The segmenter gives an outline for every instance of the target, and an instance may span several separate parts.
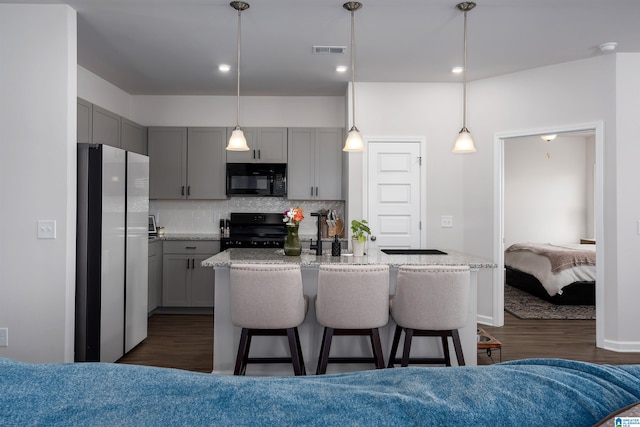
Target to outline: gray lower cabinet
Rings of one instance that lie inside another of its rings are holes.
[[[220,252],[220,241],[189,241],[165,241],[163,254],[162,297],[162,306],[167,307],[214,307],[214,269],[209,267],[202,267],[200,262]]]
[[[248,151],[230,151],[226,152],[226,159],[227,163],[287,163],[287,128],[275,127],[265,127],[263,128],[242,128],[250,150]],[[228,134],[230,136],[233,129],[229,127]]]
[[[197,128],[173,127],[150,127],[148,131],[148,153],[150,160],[150,199],[198,199],[203,200],[226,199],[226,149],[226,128],[201,127]]]
[[[148,259],[149,264],[148,269],[148,312],[150,312],[162,305],[162,274],[163,248],[161,239],[150,243],[149,242]]]
[[[289,128],[288,135],[287,198],[295,200],[342,200],[342,161],[343,155],[342,148],[344,132],[342,128]]]

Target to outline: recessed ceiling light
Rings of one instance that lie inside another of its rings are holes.
[[[337,72],[342,73],[346,72],[348,69],[348,67],[346,66],[337,66],[336,69]]]
[[[452,68],[451,72],[454,73],[458,74],[463,72],[464,68],[460,66],[455,66],[457,67]]]
[[[231,67],[231,66],[226,64],[222,64],[218,66],[220,72],[226,72],[230,71]]]
[[[556,134],[549,134],[545,135],[543,135],[542,134],[541,139],[547,142],[553,141],[557,136]]]

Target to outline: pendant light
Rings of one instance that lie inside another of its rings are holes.
[[[241,49],[241,12],[251,7],[248,3],[240,1],[233,1],[229,5],[238,11],[238,21],[237,44],[237,123],[232,133],[227,145],[226,150],[233,151],[248,151],[249,149],[245,136],[239,124],[240,110],[240,58]]]
[[[457,8],[464,13],[464,52],[463,75],[463,125],[455,141],[455,144],[452,152],[457,153],[471,153],[476,151],[471,135],[466,126],[466,94],[467,72],[467,12],[473,9],[477,4],[473,2],[463,2],[456,5]]]
[[[364,144],[360,133],[355,124],[355,51],[354,12],[362,8],[362,4],[359,2],[348,2],[343,4],[343,8],[351,12],[351,65],[352,77],[351,81],[352,97],[352,119],[353,125],[349,131],[343,150],[349,152],[356,152],[365,150]]]

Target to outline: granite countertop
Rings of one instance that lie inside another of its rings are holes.
[[[205,234],[207,233],[200,234],[196,233],[190,234],[177,234],[164,234],[163,236],[159,236],[149,237],[149,242],[161,241],[190,240],[194,240],[213,241],[220,240],[221,235],[217,234]]]
[[[473,268],[496,268],[498,265],[489,260],[452,251],[446,251],[447,255],[388,255],[376,249],[369,250],[368,254],[362,257],[355,257],[350,254],[344,254],[338,257],[333,257],[330,250],[324,250],[322,256],[316,256],[314,251],[304,250],[300,256],[285,256],[282,249],[234,249],[226,250],[203,261],[200,265],[211,267],[221,267],[239,263],[264,263],[268,264],[291,263],[299,264],[304,267],[312,267],[324,264],[353,264],[357,265],[370,264],[386,264],[392,267],[397,267],[401,265],[467,265]]]

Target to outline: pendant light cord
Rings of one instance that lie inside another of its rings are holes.
[[[463,127],[466,131],[466,94],[467,72],[467,12],[465,9],[464,14],[464,44],[463,67]]]
[[[238,9],[238,23],[237,46],[237,126],[235,127],[239,127],[240,107],[240,74],[241,44],[241,9]]]
[[[353,128],[356,129],[355,111],[355,101],[356,103],[355,96],[355,39],[354,10],[351,10],[351,60],[352,82],[352,118]]]

